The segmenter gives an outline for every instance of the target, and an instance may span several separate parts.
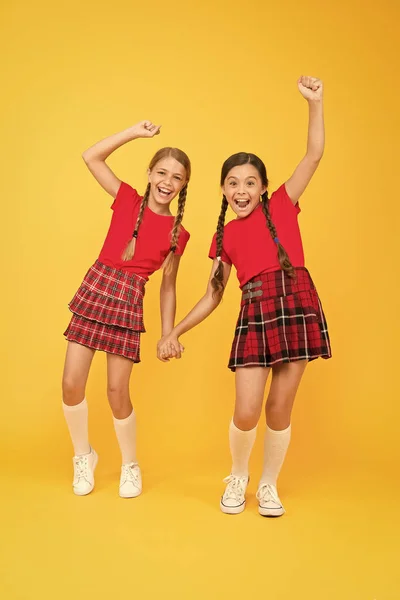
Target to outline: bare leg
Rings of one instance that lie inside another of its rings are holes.
[[[278,477],[285,459],[291,436],[291,427],[290,423],[292,410],[297,390],[308,361],[297,361],[290,363],[283,363],[273,367],[272,382],[265,409],[267,424],[264,443],[264,459],[263,470],[257,494],[259,501],[259,512],[264,516],[279,516],[283,514],[284,510],[278,495],[276,487]]]

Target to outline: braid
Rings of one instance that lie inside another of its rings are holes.
[[[286,251],[282,245],[279,241],[277,234],[276,228],[272,221],[269,211],[269,203],[268,192],[266,191],[262,196],[262,209],[267,221],[267,225],[269,229],[271,235],[278,248],[278,259],[282,270],[286,272],[290,277],[295,278],[296,274],[295,270],[291,263],[288,255]]]
[[[134,230],[131,240],[128,243],[122,255],[122,259],[125,261],[129,261],[133,258],[135,251],[136,244],[136,240],[138,236],[139,229],[142,221],[145,208],[147,206],[150,193],[150,182],[147,187],[140,206]]]
[[[223,195],[220,214],[218,220],[216,236],[216,257],[219,262],[218,266],[211,281],[212,286],[214,289],[214,293],[221,297],[223,293],[224,289],[223,279],[224,273],[224,269],[223,264],[221,259],[223,243],[225,217],[228,205],[225,195]]]
[[[179,194],[178,201],[178,207],[176,216],[174,222],[173,228],[171,234],[171,244],[169,252],[162,266],[166,274],[169,274],[172,268],[173,261],[173,257],[177,248],[180,234],[181,224],[183,217],[184,213],[187,194],[187,183],[182,189]]]

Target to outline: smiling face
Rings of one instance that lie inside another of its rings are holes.
[[[222,190],[229,204],[238,217],[241,218],[248,216],[259,204],[261,195],[265,192],[267,188],[263,183],[259,172],[256,167],[249,163],[234,166],[227,174],[222,186]]]
[[[188,175],[184,166],[170,155],[158,161],[151,170],[148,171],[148,179],[150,186],[149,207],[156,212],[163,213],[169,212],[169,204],[180,192],[186,184],[188,180]]]

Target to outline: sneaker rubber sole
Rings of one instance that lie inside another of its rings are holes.
[[[123,491],[119,490],[119,496],[122,498],[128,499],[129,498],[135,498],[139,496],[142,492],[143,491],[139,490],[136,492],[131,493],[127,492],[124,493]]]
[[[260,506],[259,505],[258,510],[260,515],[264,517],[268,517],[273,518],[282,516],[285,512],[284,508],[283,507],[275,508],[264,508]]]
[[[244,501],[241,505],[232,507],[224,505],[221,499],[220,504],[220,508],[223,513],[228,514],[239,514],[243,512],[245,510],[246,502]]]

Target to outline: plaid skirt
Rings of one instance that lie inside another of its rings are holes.
[[[270,367],[278,363],[305,360],[311,361],[319,357],[327,359],[332,356],[326,319],[315,287],[306,268],[296,268],[297,279],[290,278],[284,271],[280,270],[262,274],[255,277],[242,288],[243,295],[228,367],[234,372],[237,367],[248,366]]]
[[[134,362],[140,362],[140,334],[145,331],[143,320],[143,301],[146,279],[135,274],[131,274],[108,266],[96,261],[94,265],[90,268],[77,292],[69,304],[73,316],[64,334],[68,340],[79,343],[93,349],[123,356],[130,359]]]

